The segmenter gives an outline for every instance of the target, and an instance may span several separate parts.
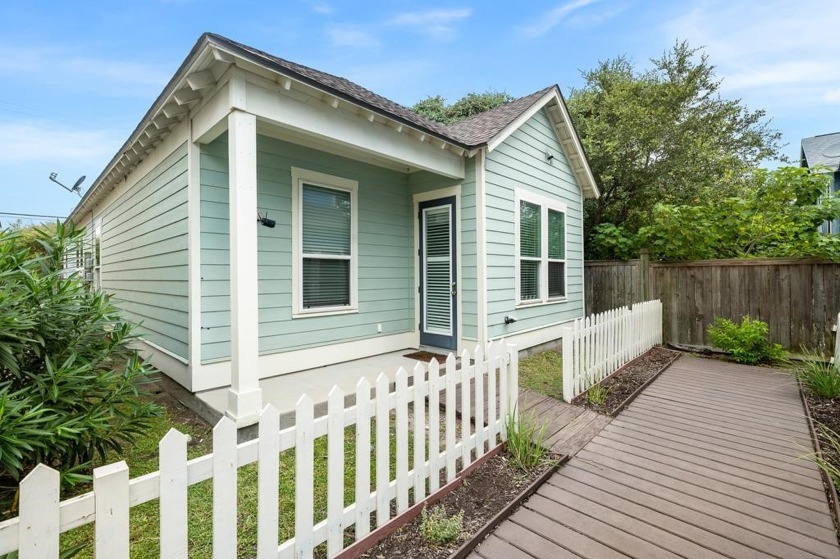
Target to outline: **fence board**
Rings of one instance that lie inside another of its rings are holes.
[[[446,361],[446,374],[445,395],[446,399],[445,410],[445,433],[446,477],[447,483],[451,482],[455,479],[456,473],[456,434],[455,430],[456,420],[456,388],[457,384],[456,373],[456,359],[454,354],[450,353]]]
[[[355,536],[357,541],[366,536],[370,531],[370,459],[371,437],[370,408],[371,386],[369,381],[363,377],[357,382],[356,397],[356,464],[355,495],[356,507]]]
[[[93,474],[93,488],[96,514],[94,556],[103,558],[116,559],[129,559],[129,470],[125,461],[121,461],[94,469]]]
[[[187,436],[174,429],[170,429],[166,436],[159,442],[160,490],[160,557],[188,557],[188,538],[187,527],[188,513],[187,490]]]
[[[238,470],[237,449],[237,431],[235,423],[227,417],[223,417],[213,430],[213,559],[221,559],[235,556],[237,548],[237,516],[236,507],[230,505],[237,502],[237,474]]]
[[[418,503],[425,499],[426,493],[426,459],[425,455],[426,447],[426,433],[425,426],[426,422],[425,389],[426,383],[419,381],[425,378],[425,368],[419,361],[413,369],[414,389],[414,478],[414,504]]]
[[[60,476],[59,472],[40,463],[20,484],[19,559],[57,559],[59,555],[59,512]]]
[[[407,371],[400,366],[396,375],[396,422],[395,426],[396,434],[396,472],[397,494],[397,515],[409,508],[409,447],[408,442],[409,438],[408,421],[408,398]]]
[[[328,522],[327,557],[334,557],[343,549],[344,471],[344,393],[338,386],[334,386],[328,396],[328,509],[327,514]]]
[[[390,479],[389,464],[389,444],[390,416],[388,402],[389,383],[388,378],[384,373],[380,373],[376,380],[376,465],[375,469],[376,487],[376,509],[377,527],[381,527],[390,519],[389,492]]]
[[[660,299],[663,304],[663,332],[665,341],[687,345],[710,346],[707,329],[717,316],[737,321],[747,315],[768,322],[771,340],[797,352],[802,346],[829,354],[835,342],[835,335],[832,331],[833,320],[840,310],[840,263],[808,259],[765,259],[732,259],[680,262],[652,262],[647,265],[649,277],[645,299]],[[585,292],[587,313],[594,314],[643,300],[637,287],[642,284],[642,266],[640,259],[627,262],[586,262],[585,267]]]
[[[302,395],[296,405],[296,428],[295,463],[296,470],[295,483],[295,557],[302,558],[311,557],[314,547],[313,539],[314,493],[314,430],[313,426],[314,412],[314,405],[312,399],[306,395]]]
[[[263,409],[259,423],[259,456],[258,479],[258,532],[257,555],[258,559],[276,559],[279,535],[278,528],[279,512],[278,508],[279,496],[279,412],[275,407],[269,404]]]

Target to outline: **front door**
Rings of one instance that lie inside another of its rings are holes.
[[[457,349],[457,313],[456,302],[457,286],[456,281],[457,275],[455,221],[455,196],[420,203],[419,209],[420,250],[419,255],[420,277],[420,344],[449,349]]]

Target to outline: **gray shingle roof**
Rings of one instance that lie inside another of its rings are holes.
[[[349,80],[280,58],[260,50],[213,33],[204,34],[212,42],[247,55],[252,59],[257,59],[283,73],[291,73],[294,77],[319,88],[327,90],[337,96],[356,103],[422,130],[447,141],[469,148],[475,147],[485,144],[523,113],[556,85],[549,87],[510,102],[452,125],[447,126],[424,117],[403,106],[373,92]]]
[[[490,110],[475,115],[447,127],[447,132],[464,143],[475,146],[485,144],[532,106],[555,86],[551,86],[524,97],[509,102]]]
[[[819,165],[824,165],[834,170],[840,169],[840,132],[830,134],[826,134],[802,139],[801,144],[803,159],[802,165],[809,168]]]

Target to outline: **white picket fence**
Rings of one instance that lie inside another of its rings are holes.
[[[313,401],[304,394],[296,405],[296,425],[280,431],[278,410],[268,404],[260,415],[258,438],[238,445],[235,422],[223,417],[213,430],[213,453],[187,461],[187,436],[173,429],[159,442],[160,471],[132,479],[124,461],[94,469],[92,492],[59,502],[59,472],[40,464],[20,484],[19,517],[0,523],[0,555],[18,549],[20,559],[53,559],[59,556],[59,533],[93,522],[95,557],[122,559],[129,558],[129,508],[157,499],[160,507],[160,558],[188,557],[188,486],[213,478],[213,558],[235,558],[237,549],[237,469],[258,461],[258,501],[257,558],[311,558],[314,548],[326,541],[329,558],[343,551],[345,529],[353,526],[356,541],[371,533],[371,514],[375,515],[375,529],[391,521],[391,502],[396,501],[397,516],[440,489],[442,472],[447,483],[453,481],[458,473],[506,439],[505,425],[509,410],[514,410],[518,391],[518,356],[515,346],[498,343],[489,345],[486,358],[481,349],[462,352],[460,368],[451,353],[445,362],[443,376],[438,361],[415,366],[412,378],[429,380],[408,386],[409,373],[401,367],[397,373],[394,392],[389,390],[389,378],[381,373],[376,380],[373,399],[369,380],[362,378],[356,386],[356,405],[345,408],[345,393],[335,386],[329,394],[326,415],[315,418]],[[280,452],[295,448],[295,536],[278,543],[278,476]],[[315,522],[313,510],[314,440],[327,435],[327,518]],[[355,425],[355,503],[344,506],[345,429]],[[395,478],[390,477],[389,441],[392,433],[392,411],[396,443]],[[459,386],[461,403],[460,433],[456,428],[456,393]],[[375,467],[375,489],[371,488],[371,461]],[[371,435],[375,435],[375,455],[371,455]],[[409,456],[409,438],[413,438],[413,456]],[[413,420],[413,430],[409,432],[409,414]],[[441,426],[441,404],[446,405]]]
[[[840,367],[840,313],[837,314],[837,320],[833,329],[835,332],[835,342],[834,355],[830,362],[837,364]]]
[[[640,355],[655,345],[662,343],[662,304],[658,299],[612,310],[575,320],[572,326],[565,328],[563,334],[563,399],[568,402],[602,380],[632,359]]]

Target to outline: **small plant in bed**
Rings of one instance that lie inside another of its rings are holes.
[[[828,362],[819,354],[808,350],[804,350],[802,361],[794,367],[794,371],[805,389],[812,394],[818,397],[832,399],[840,396],[840,367],[836,364]]]
[[[455,541],[461,537],[463,533],[463,524],[464,510],[452,515],[448,515],[445,508],[439,505],[430,509],[426,508],[422,509],[420,528],[421,535],[429,542],[436,545],[446,545]]]
[[[781,360],[787,356],[781,345],[768,342],[768,325],[764,322],[752,319],[748,316],[743,316],[740,325],[726,318],[718,318],[709,326],[708,331],[712,344],[716,347],[728,352],[735,361],[739,363],[753,365]]]
[[[508,415],[506,430],[508,451],[510,455],[512,466],[524,471],[530,471],[542,464],[548,453],[543,445],[546,437],[546,423],[540,423],[531,415],[519,414],[518,422],[514,420],[518,411]]]
[[[586,393],[586,399],[589,404],[595,406],[601,406],[605,404],[608,398],[610,390],[609,388],[601,384],[594,384]]]

